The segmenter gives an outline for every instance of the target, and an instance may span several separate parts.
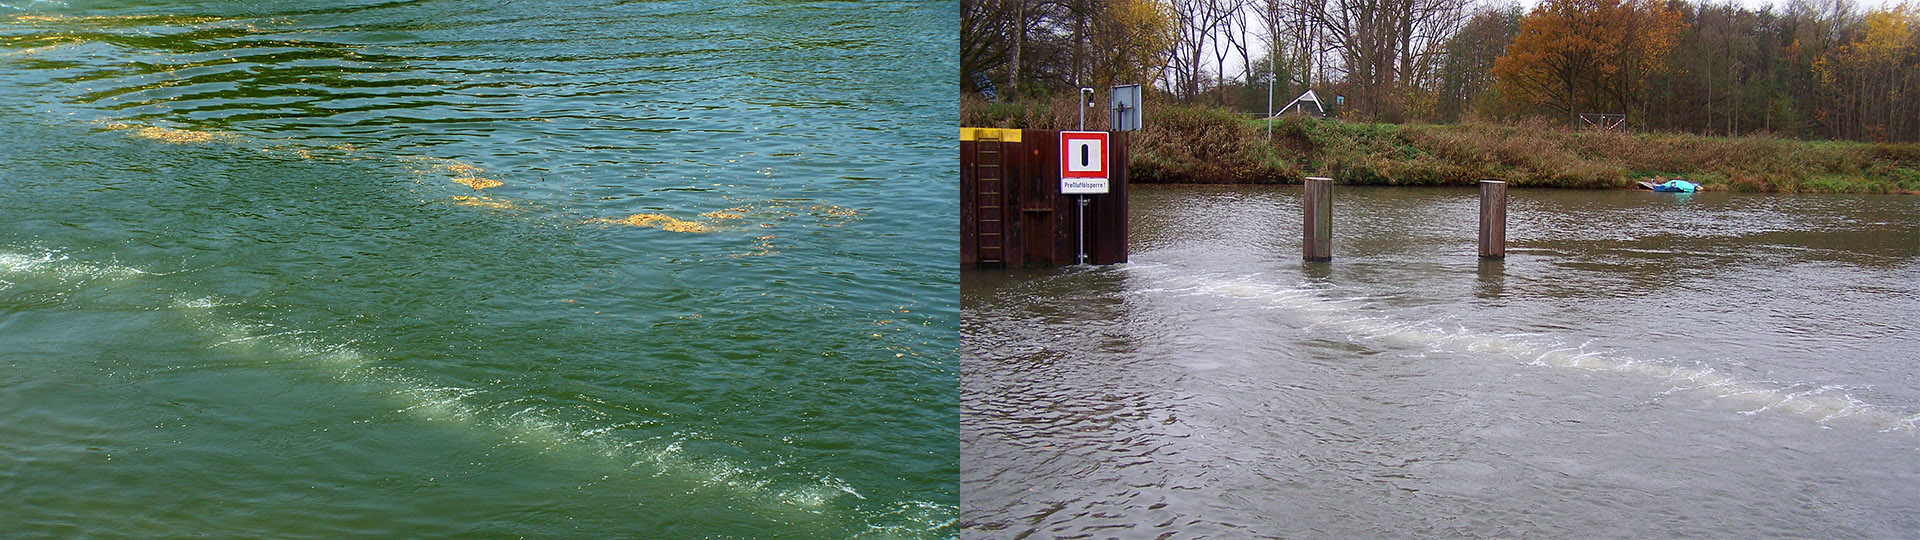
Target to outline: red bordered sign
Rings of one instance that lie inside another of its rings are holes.
[[[1061,194],[1104,194],[1109,192],[1109,171],[1108,164],[1109,134],[1105,132],[1075,131],[1061,131],[1060,136],[1060,148]]]

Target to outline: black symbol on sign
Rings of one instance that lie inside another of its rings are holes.
[[[1090,165],[1090,145],[1088,144],[1081,145],[1082,153],[1081,151],[1082,166],[1086,167]]]

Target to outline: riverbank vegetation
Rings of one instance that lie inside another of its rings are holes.
[[[1800,0],[1755,9],[1729,0],[1541,0],[1526,10],[1510,0],[1408,0],[1393,2],[1334,0],[963,0],[960,83],[964,126],[1066,129],[1077,125],[1079,87],[1095,88],[1102,105],[1108,85],[1142,83],[1147,95],[1145,130],[1133,136],[1130,167],[1134,180],[1156,182],[1296,182],[1305,175],[1328,175],[1345,184],[1460,185],[1501,177],[1520,187],[1621,188],[1640,180],[1684,178],[1717,190],[1796,192],[1920,192],[1920,4],[1905,0],[1864,9],[1847,0]],[[1310,88],[1331,119],[1260,119]],[[1088,108],[1087,128],[1105,129],[1105,107]]]
[[[1518,187],[1625,188],[1637,181],[1681,178],[1704,185],[1710,191],[1920,193],[1920,144],[1798,141],[1769,136],[1718,137],[1682,134],[1575,131],[1534,123],[1511,125],[1468,123],[1445,125],[1356,124],[1294,117],[1274,121],[1274,139],[1298,155],[1302,170],[1318,171],[1342,183],[1396,185],[1471,185],[1482,179],[1503,179]]]
[[[1184,183],[1297,183],[1305,176],[1330,176],[1342,184],[1465,186],[1486,178],[1504,179],[1516,187],[1627,188],[1637,181],[1682,178],[1704,185],[1707,190],[1794,192],[1920,193],[1920,144],[1795,140],[1766,135],[1727,137],[1686,134],[1579,131],[1540,122],[1429,124],[1358,123],[1291,115],[1272,121],[1270,140],[1266,122],[1215,108],[1149,103],[1144,128],[1133,137],[1129,167],[1133,181]],[[991,103],[971,97],[962,101],[962,123],[968,126],[1071,130],[1079,122],[1073,98],[1045,102]],[[1097,107],[1087,119],[1087,129],[1106,129],[1107,118]]]

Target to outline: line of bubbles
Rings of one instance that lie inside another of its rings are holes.
[[[264,364],[294,364],[391,402],[396,412],[422,422],[456,426],[498,443],[525,447],[544,455],[567,460],[596,459],[635,482],[651,483],[662,492],[703,492],[750,503],[756,514],[783,522],[836,521],[857,520],[867,527],[861,538],[924,538],[950,527],[958,512],[951,505],[919,500],[901,501],[879,509],[867,509],[854,516],[843,515],[843,508],[866,498],[855,487],[829,473],[776,473],[789,463],[753,464],[716,456],[699,455],[685,448],[690,443],[707,440],[699,433],[676,431],[666,436],[632,437],[641,424],[630,422],[591,426],[565,420],[556,412],[519,398],[487,403],[487,389],[436,384],[385,365],[348,343],[329,342],[306,330],[285,328],[269,322],[248,322],[221,316],[221,309],[235,304],[217,297],[178,293],[164,306],[147,307],[179,314],[206,334],[207,349],[238,354]],[[75,260],[57,249],[31,247],[15,251],[0,250],[0,295],[25,282],[64,291],[123,285],[162,274],[127,266]]]
[[[1262,281],[1257,276],[1223,277],[1160,272],[1148,265],[1136,265],[1129,270],[1151,276],[1164,283],[1152,289],[1155,293],[1248,300],[1279,308],[1299,317],[1308,329],[1329,330],[1368,340],[1428,348],[1432,352],[1507,356],[1530,366],[1561,368],[1622,375],[1670,386],[1662,393],[1699,392],[1736,405],[1739,415],[1784,414],[1812,420],[1820,424],[1847,422],[1886,432],[1920,432],[1920,415],[1862,401],[1849,393],[1856,386],[1749,380],[1703,364],[1685,365],[1627,357],[1593,345],[1594,339],[1574,344],[1562,338],[1536,333],[1487,334],[1450,321],[1404,320],[1369,308],[1364,299],[1325,298],[1323,291],[1308,287],[1289,287]]]

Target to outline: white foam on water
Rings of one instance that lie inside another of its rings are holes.
[[[457,425],[490,434],[503,443],[533,448],[544,454],[564,453],[608,459],[620,467],[649,469],[649,476],[673,479],[742,499],[757,500],[776,514],[785,515],[794,511],[817,513],[842,496],[862,498],[854,489],[831,475],[820,475],[813,484],[786,487],[761,473],[766,469],[722,458],[686,454],[683,442],[690,434],[676,434],[678,441],[621,439],[619,431],[633,423],[583,428],[561,420],[539,406],[524,406],[505,413],[502,408],[519,404],[519,399],[489,406],[478,403],[487,392],[482,389],[441,385],[379,367],[370,358],[348,346],[322,343],[307,337],[308,331],[279,329],[271,324],[246,324],[222,319],[211,313],[211,306],[226,305],[215,298],[180,298],[173,305],[215,338],[209,349],[244,347],[243,352],[274,364],[294,361],[343,381],[368,385],[397,403],[396,411],[426,422]]]
[[[923,501],[903,501],[892,506],[876,516],[882,523],[870,524],[867,531],[858,534],[853,538],[866,539],[899,539],[924,538],[943,529],[954,526],[957,521],[958,511],[954,506]]]
[[[11,273],[17,273],[30,272],[38,268],[55,261],[54,254],[47,252],[35,254],[28,254],[5,252],[0,252],[0,271],[5,271]]]
[[[175,303],[175,309],[208,309],[226,306],[235,304],[222,303],[218,300],[211,297],[203,297],[199,298],[176,298]]]
[[[568,454],[606,460],[610,466],[689,486],[675,491],[709,491],[731,498],[757,502],[763,516],[785,522],[830,519],[831,505],[844,498],[865,499],[852,485],[830,474],[820,473],[805,481],[782,480],[772,471],[785,463],[761,466],[720,457],[695,455],[686,450],[689,441],[706,439],[692,432],[640,439],[622,436],[624,431],[642,426],[633,422],[583,427],[557,418],[551,411],[515,400],[485,405],[486,390],[435,383],[385,367],[348,343],[329,343],[315,338],[312,331],[228,319],[216,313],[220,308],[239,304],[211,296],[175,295],[166,309],[180,314],[209,336],[207,348],[239,352],[261,364],[290,364],[364,387],[397,403],[396,411],[423,422],[459,426],[486,435],[501,443],[533,448],[544,454]],[[64,285],[81,286],[158,274],[131,267],[74,261],[54,249],[29,252],[0,252],[0,291],[14,282],[53,279]],[[950,505],[910,500],[899,509],[857,518],[874,530],[860,537],[887,538],[923,538],[949,524],[958,511]]]
[[[65,283],[77,281],[100,279],[118,280],[152,274],[140,269],[116,265],[101,265],[85,262],[70,261],[68,255],[55,251],[40,251],[32,253],[0,252],[0,275],[9,275],[21,278],[50,278]]]
[[[22,12],[49,7],[56,8],[66,8],[70,6],[67,2],[54,0],[31,0],[23,4],[5,3],[0,1],[0,8],[10,9]]]
[[[1427,347],[1430,352],[1488,354],[1510,357],[1528,365],[1617,374],[1670,386],[1664,393],[1700,392],[1738,405],[1740,415],[1783,414],[1807,418],[1823,425],[1843,421],[1885,431],[1920,431],[1920,415],[1861,401],[1848,392],[1865,387],[1788,382],[1747,380],[1704,365],[1682,365],[1631,358],[1594,348],[1592,340],[1571,346],[1562,339],[1542,334],[1491,334],[1473,331],[1456,324],[1450,330],[1433,321],[1402,320],[1363,299],[1328,299],[1321,290],[1309,287],[1290,287],[1259,281],[1259,275],[1231,278],[1193,276],[1172,272],[1161,276],[1158,268],[1142,267],[1134,271],[1165,284],[1141,292],[1232,298],[1252,301],[1269,309],[1284,309],[1302,319],[1309,328],[1328,329],[1360,339]]]
[[[36,250],[29,252],[0,251],[0,291],[8,291],[20,287],[32,288],[50,285],[67,290],[55,293],[56,297],[64,298],[76,288],[97,283],[117,283],[141,276],[154,274],[135,268],[117,265],[70,261],[68,256],[58,251]]]

